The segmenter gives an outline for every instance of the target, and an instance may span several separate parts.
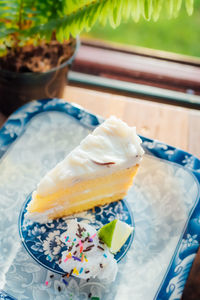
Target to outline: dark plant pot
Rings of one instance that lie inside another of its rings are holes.
[[[67,74],[77,52],[79,44],[79,40],[77,38],[74,50],[73,55],[66,61],[57,67],[43,73],[17,73],[9,71],[4,70],[0,70],[0,112],[8,116],[10,114],[19,107],[28,102],[36,99],[51,98],[56,97],[61,98],[63,94],[67,81]]]

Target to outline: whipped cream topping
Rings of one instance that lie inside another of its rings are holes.
[[[107,175],[118,170],[138,164],[141,160],[144,152],[141,146],[141,140],[136,133],[136,127],[130,127],[124,122],[113,116],[109,118],[99,126],[81,142],[79,146],[74,149],[64,160],[59,163],[42,178],[37,188],[36,193],[44,197],[57,192],[57,191],[65,189],[75,183],[80,181],[94,178],[103,175]]]
[[[106,280],[108,282],[114,281],[118,270],[117,262],[114,258],[113,254],[110,253],[106,245],[102,243],[99,239],[95,228],[83,222],[79,222],[75,219],[68,221],[68,230],[61,235],[61,241],[67,246],[67,250],[62,252],[62,257],[59,266],[62,269],[68,274],[81,278],[86,279],[92,277],[97,277],[102,280]]]

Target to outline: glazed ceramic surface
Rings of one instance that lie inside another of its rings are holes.
[[[134,295],[134,300],[149,299],[180,299],[191,266],[199,246],[200,236],[200,209],[199,196],[200,162],[197,158],[183,151],[159,142],[142,137],[144,149],[146,153],[132,187],[125,200],[98,210],[94,213],[90,211],[77,215],[98,227],[103,214],[106,222],[118,217],[132,224],[134,216],[134,235],[125,246],[127,250],[121,251],[126,255],[118,262],[119,271],[115,282],[110,285],[91,278],[88,282],[72,277],[64,282],[62,276],[52,270],[50,262],[47,257],[53,261],[60,250],[56,231],[62,230],[52,222],[48,225],[53,227],[48,231],[47,225],[28,224],[24,222],[23,216],[30,193],[34,190],[41,177],[61,160],[93,129],[103,120],[83,110],[79,107],[57,99],[51,99],[33,102],[23,107],[11,116],[0,131],[0,254],[0,299],[88,299],[88,295],[102,299],[130,299],[130,295]],[[42,252],[47,265],[43,266],[39,258],[33,257],[33,252],[38,257]],[[35,241],[26,247],[28,233],[31,239],[35,236]],[[44,242],[39,242],[43,236]]]

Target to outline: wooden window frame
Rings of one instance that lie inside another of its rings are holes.
[[[82,39],[80,48],[72,68],[72,72],[69,75],[69,82],[75,85],[79,85],[90,86],[90,88],[107,90],[117,92],[121,94],[128,94],[134,97],[160,102],[168,103],[183,106],[200,109],[200,59],[198,58],[181,55],[155,50],[137,47],[120,46],[112,43],[107,43],[100,41]]]

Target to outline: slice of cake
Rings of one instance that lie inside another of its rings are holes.
[[[130,127],[125,123],[115,117],[110,117],[83,140],[64,160],[59,163],[43,177],[32,195],[32,199],[28,206],[28,215],[36,220],[44,222],[48,220],[68,215],[90,209],[96,206],[103,205],[121,199],[126,195],[136,173],[144,152],[141,146],[141,139],[137,136],[135,127]]]

